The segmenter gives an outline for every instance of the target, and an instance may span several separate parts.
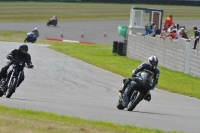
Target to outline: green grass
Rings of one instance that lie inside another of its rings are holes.
[[[146,8],[150,8],[163,9],[164,11],[164,18],[170,15],[171,14],[173,15],[175,20],[178,19],[186,20],[184,19],[193,20],[200,19],[200,9],[199,7],[191,6],[186,6],[164,5],[154,5],[132,4],[111,4],[89,3],[78,3],[56,2],[0,2],[0,21],[12,22],[13,21],[46,21],[51,17],[54,15],[57,15],[59,21],[74,20],[114,20],[129,19],[130,15],[130,7],[133,6]]]
[[[62,115],[58,115],[51,113],[39,112],[30,110],[26,110],[13,108],[3,107],[5,106],[0,106],[0,132],[5,133],[14,133],[12,132],[19,133],[71,133],[164,133],[164,131],[153,129],[144,128],[140,128],[135,126],[123,125],[116,124],[109,122],[93,121],[67,116]],[[172,132],[175,133],[175,131]]]
[[[142,63],[139,61],[133,60],[126,57],[117,56],[112,54],[112,46],[110,45],[88,45],[69,43],[64,43],[52,42],[50,48],[63,53],[71,56],[89,63],[104,69],[115,73],[125,77],[130,77],[133,69],[135,69],[139,65]],[[181,94],[193,97],[200,99],[200,79],[184,74],[183,73],[169,70],[162,67],[159,67],[161,73],[159,81],[158,88],[172,92]]]

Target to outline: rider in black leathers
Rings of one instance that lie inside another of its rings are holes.
[[[0,74],[0,80],[1,82],[2,78],[6,78],[8,67],[9,69],[10,65],[14,64],[13,63],[12,59],[14,59],[18,61],[20,61],[24,63],[23,65],[25,66],[25,62],[27,64],[28,68],[33,68],[34,66],[32,65],[30,53],[29,55],[28,50],[28,46],[25,44],[21,44],[23,45],[20,45],[19,49],[14,49],[12,52],[7,55],[7,59],[12,60],[8,62],[7,65],[6,65],[1,69]],[[18,83],[17,87],[19,87],[20,83],[21,84],[24,79],[24,72],[22,72],[21,76]]]
[[[132,76],[133,77],[124,79],[124,85],[122,89],[118,91],[121,93],[125,93],[124,92],[127,86],[130,82],[135,80],[135,78],[137,75],[138,74],[144,71],[147,71],[153,74],[154,75],[153,79],[153,83],[151,84],[151,88],[154,89],[154,88],[158,83],[158,81],[160,73],[159,69],[157,68],[158,62],[158,58],[155,56],[151,56],[150,58],[149,56],[148,63],[142,63],[139,67],[134,70],[133,71]],[[151,99],[151,93],[149,92],[144,99],[148,101],[152,100]]]

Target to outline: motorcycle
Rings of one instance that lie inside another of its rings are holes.
[[[145,71],[143,72],[135,77],[134,76],[135,80],[130,82],[127,86],[123,94],[121,93],[119,93],[119,99],[117,104],[117,108],[120,110],[124,110],[122,109],[127,108],[128,111],[132,111],[139,103],[140,102],[147,96],[152,88],[152,82],[153,74],[147,71]]]
[[[52,25],[57,26],[57,24],[58,20],[50,20],[47,22],[47,26],[48,26]]]
[[[27,36],[24,41],[24,43],[29,42],[35,43],[37,39],[37,37],[34,33],[30,32],[29,33],[28,31]]]
[[[24,68],[24,63],[16,60],[14,59],[12,59],[13,63],[9,68],[6,78],[1,80],[0,83],[0,97],[3,97],[1,96],[6,95],[7,99],[8,97],[9,99],[16,90],[21,74]],[[25,66],[25,67],[29,68],[26,66]]]

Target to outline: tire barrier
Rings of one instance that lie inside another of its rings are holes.
[[[118,41],[113,41],[113,46],[112,53],[117,53],[118,43]]]

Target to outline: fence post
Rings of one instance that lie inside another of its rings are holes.
[[[184,73],[187,74],[189,73],[189,66],[190,52],[190,40],[186,40],[185,51],[185,60],[184,69]]]

